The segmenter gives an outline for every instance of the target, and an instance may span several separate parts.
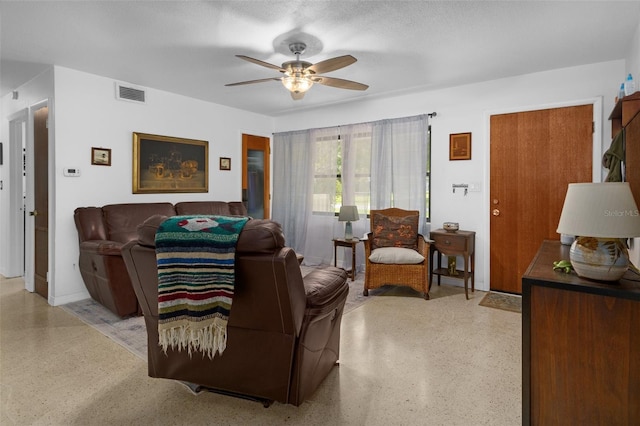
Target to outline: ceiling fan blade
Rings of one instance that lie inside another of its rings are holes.
[[[283,69],[283,68],[277,65],[272,64],[253,58],[243,55],[236,55],[236,57],[240,58],[258,65],[272,69],[274,69],[284,73],[285,72],[287,71]]]
[[[278,77],[274,77],[276,78],[268,78],[253,80],[239,82],[227,84],[224,85],[227,86],[234,86],[251,84],[265,82],[275,80],[275,81],[279,81],[282,79]]]
[[[320,74],[340,69],[352,64],[358,60],[356,58],[350,55],[345,55],[343,56],[337,57],[318,62],[307,68],[309,70],[316,74]]]
[[[348,80],[330,77],[320,76],[313,76],[312,80],[316,83],[324,85],[343,89],[358,90],[366,90],[369,86],[364,84]]]
[[[293,100],[300,100],[304,98],[304,92],[294,93],[296,92],[290,92]]]

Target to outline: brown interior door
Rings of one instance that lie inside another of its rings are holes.
[[[270,138],[244,134],[242,136],[243,151],[242,164],[242,196],[249,216],[258,219],[262,218],[266,219],[270,217],[270,175],[269,170]]]
[[[48,267],[48,131],[47,127],[48,113],[48,107],[44,107],[35,111],[34,118],[34,211],[30,213],[34,218],[34,284],[36,293],[47,299],[48,297],[48,283],[47,279]]]
[[[572,182],[592,182],[593,105],[578,106],[496,115],[491,116],[490,123],[490,290],[521,294],[521,278],[544,239],[559,240],[556,230],[568,184]]]

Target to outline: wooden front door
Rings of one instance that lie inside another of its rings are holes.
[[[521,294],[521,278],[544,239],[558,240],[559,236],[556,231],[568,184],[574,182],[592,182],[593,105],[578,106],[496,115],[491,116],[490,123],[490,290]]]
[[[269,170],[270,138],[244,134],[242,136],[243,153],[242,162],[242,194],[243,200],[248,211],[248,215],[257,219],[266,219],[270,217],[270,174]]]
[[[47,127],[48,113],[48,107],[44,107],[35,111],[34,116],[34,210],[31,214],[34,218],[34,282],[35,292],[48,300],[48,282],[47,278],[48,270],[48,131]]]

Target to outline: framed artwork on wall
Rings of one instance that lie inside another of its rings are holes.
[[[91,164],[94,165],[111,166],[111,149],[104,148],[100,148],[92,147],[91,152]]]
[[[165,136],[134,132],[133,137],[133,193],[183,193],[208,192],[208,141]]]
[[[458,133],[456,134],[450,134],[450,148],[449,152],[450,156],[450,160],[471,160],[471,133]]]
[[[220,164],[219,166],[220,170],[231,170],[231,158],[224,157],[220,157]]]

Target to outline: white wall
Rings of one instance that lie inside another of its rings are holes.
[[[444,221],[460,222],[461,229],[476,230],[476,286],[480,289],[489,290],[489,261],[488,256],[489,240],[489,167],[488,124],[490,114],[551,107],[577,103],[600,101],[602,106],[596,121],[596,127],[598,143],[603,145],[601,153],[608,148],[610,140],[610,124],[607,118],[613,106],[620,80],[625,71],[625,61],[621,60],[556,70],[446,89],[418,92],[413,94],[386,98],[373,98],[356,103],[348,103],[276,118],[275,123],[275,132],[362,122],[427,113],[438,112],[432,122],[432,182],[431,191],[432,209],[431,214],[433,227],[440,227]],[[449,133],[472,132],[472,159],[468,161],[448,161]],[[451,188],[453,183],[477,183],[480,189],[465,196],[458,190],[454,195]],[[600,154],[595,168],[600,169]]]
[[[640,21],[638,27],[635,34],[633,38],[630,42],[630,47],[626,62],[626,70],[625,77],[628,73],[632,74],[635,81],[635,87],[637,91],[640,90]]]
[[[216,200],[229,201],[241,199],[241,134],[246,133],[270,137],[272,130],[272,118],[152,89],[146,89],[147,103],[143,105],[115,99],[115,80],[60,67],[54,67],[55,107],[55,132],[53,157],[50,161],[50,178],[54,202],[50,204],[50,254],[49,301],[53,306],[89,297],[77,267],[79,251],[77,233],[73,219],[74,208],[84,206],[100,206],[111,203],[198,200]],[[204,140],[209,141],[209,192],[197,194],[132,194],[132,131]],[[91,147],[103,147],[112,149],[112,167],[91,165]],[[219,171],[218,160],[220,156],[232,158],[232,171]],[[67,167],[80,168],[81,177],[65,177],[62,170]]]

